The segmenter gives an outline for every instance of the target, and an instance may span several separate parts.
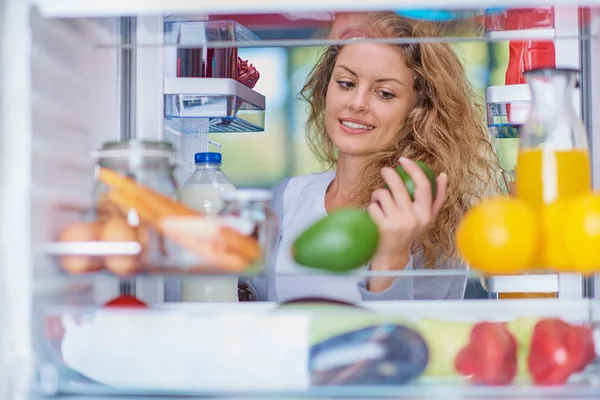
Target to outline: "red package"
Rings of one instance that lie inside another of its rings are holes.
[[[558,385],[566,383],[573,373],[582,371],[595,357],[595,348],[591,328],[584,326],[571,325],[559,319],[547,319],[537,323],[533,331],[530,351],[528,358],[528,368],[534,383],[540,385]]]
[[[245,61],[238,57],[238,72],[237,81],[252,89],[256,84],[260,77],[260,73],[258,71],[253,65],[248,63],[248,61]]]
[[[555,68],[556,64],[555,48],[553,41],[530,40],[524,41],[513,41],[509,41],[509,62],[505,78],[505,85],[522,84],[526,83],[524,76],[524,72],[539,68]]]
[[[462,375],[467,377],[475,384],[504,385],[512,383],[517,371],[517,342],[515,338],[505,325],[501,323],[482,322],[475,325],[471,332],[469,343],[457,355],[455,361],[455,369]]]

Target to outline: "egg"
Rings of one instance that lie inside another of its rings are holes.
[[[69,224],[58,234],[58,242],[86,242],[98,240],[100,233],[101,223],[95,222],[77,222]],[[103,261],[101,257],[81,255],[65,255],[60,257],[60,261],[63,268],[68,272],[75,274],[98,271],[103,268]]]
[[[114,242],[138,242],[138,233],[136,228],[129,225],[125,219],[117,218],[111,218],[104,222],[100,231],[100,240]],[[137,269],[139,264],[137,255],[132,256],[128,255],[117,255],[113,256],[105,256],[105,264],[108,269],[117,275],[128,275],[134,273]]]

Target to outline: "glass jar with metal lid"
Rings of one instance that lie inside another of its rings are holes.
[[[264,251],[265,258],[269,256],[278,236],[278,228],[279,222],[275,214],[270,205],[272,197],[271,191],[263,189],[238,189],[238,190],[226,192],[221,195],[224,203],[220,216],[239,219],[252,223],[253,227],[252,235],[256,237]]]
[[[178,194],[178,186],[174,174],[174,170],[177,165],[177,154],[173,145],[168,142],[155,142],[132,139],[127,141],[104,143],[101,149],[91,154],[97,160],[96,168],[109,168],[117,171],[134,179],[138,182],[162,194],[175,198]],[[108,189],[99,181],[94,188],[94,198],[96,199]]]
[[[259,241],[263,254],[260,264],[251,269],[259,273],[269,261],[278,239],[279,226],[279,222],[277,217],[270,205],[272,198],[272,191],[261,189],[239,189],[237,190],[223,193],[222,197],[224,205],[219,215],[226,221],[230,219],[229,223],[237,226],[247,233],[252,235]],[[240,301],[251,301],[256,300],[256,292],[249,280],[246,277],[239,280],[238,296]]]
[[[133,139],[119,142],[110,142],[104,143],[101,149],[92,153],[92,157],[96,159],[96,177],[100,168],[106,168],[114,170],[135,180],[139,183],[161,194],[174,198],[178,197],[178,187],[174,174],[174,170],[177,164],[177,152],[171,143],[146,141]],[[106,268],[117,275],[129,275],[137,272],[141,266],[160,263],[164,261],[168,255],[168,245],[159,234],[141,221],[135,210],[128,210],[120,209],[110,202],[105,195],[110,189],[97,179],[93,191],[93,207],[96,219],[102,223],[105,234],[101,240],[112,241],[138,241],[142,248],[142,253],[137,257],[105,257]]]

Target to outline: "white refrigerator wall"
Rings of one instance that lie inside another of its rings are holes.
[[[113,43],[117,40],[113,21],[73,20],[56,20],[43,18],[33,12],[32,23],[32,54],[31,58],[32,80],[31,173],[32,189],[31,208],[32,230],[32,244],[36,249],[45,241],[53,239],[59,229],[67,223],[81,219],[83,214],[89,211],[92,204],[93,172],[94,161],[89,156],[90,151],[96,149],[103,141],[119,139],[117,83],[117,50],[96,50],[95,43]],[[33,265],[36,274],[52,273],[53,262],[34,251]]]
[[[0,365],[23,365],[25,371],[31,364],[31,315],[34,287],[44,287],[38,295],[51,295],[66,288],[65,284],[52,282],[42,277],[57,273],[54,261],[41,253],[41,244],[53,239],[61,227],[70,222],[81,219],[92,203],[93,162],[87,154],[106,140],[118,140],[117,53],[115,49],[98,50],[95,45],[115,43],[117,37],[113,20],[56,20],[43,18],[23,0],[1,1],[0,80],[2,91],[0,106],[0,212],[2,216],[0,227],[0,305]],[[9,373],[2,373],[0,385],[4,390],[20,380],[18,369],[11,366]]]
[[[24,397],[30,375],[33,356],[31,342],[31,295],[32,291],[31,276],[31,212],[30,204],[31,182],[31,146],[30,45],[30,32],[28,28],[29,6],[26,2],[2,0],[0,4],[0,85],[1,92],[0,111],[0,240],[2,246],[0,253],[0,397],[17,396]]]

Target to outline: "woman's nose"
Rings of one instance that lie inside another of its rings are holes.
[[[363,112],[368,110],[367,93],[360,90],[354,90],[352,93],[352,97],[348,103],[348,107],[352,110],[356,112]]]

